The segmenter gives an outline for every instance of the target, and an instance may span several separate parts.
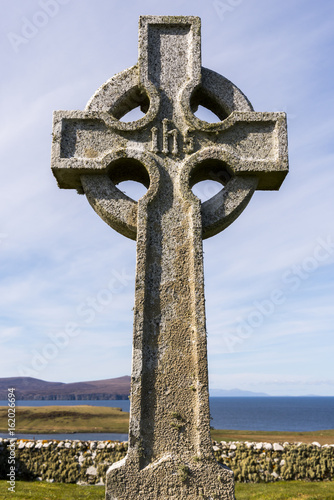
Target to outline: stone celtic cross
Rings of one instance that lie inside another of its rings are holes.
[[[139,57],[138,64],[112,77],[93,95],[84,111],[57,111],[54,115],[52,168],[60,188],[73,188],[85,194],[90,204],[105,222],[122,234],[137,241],[137,249],[129,449],[126,459],[111,466],[107,475],[106,496],[107,500],[190,499],[234,499],[233,472],[214,461],[210,432],[202,243],[202,239],[215,235],[234,221],[244,209],[256,189],[278,190],[288,171],[286,118],[284,113],[257,113],[239,89],[224,77],[201,66],[200,18],[194,17],[142,16],[139,25]],[[193,184],[206,179],[214,179],[222,184],[221,191],[203,204],[191,191]],[[126,180],[138,181],[146,186],[147,192],[137,203],[117,188],[117,184]],[[217,123],[206,123],[193,114],[200,104],[217,114]],[[127,112],[139,106],[146,115],[133,122],[120,121]]]

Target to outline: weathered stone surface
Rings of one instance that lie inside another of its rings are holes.
[[[127,237],[137,240],[137,257],[129,446],[127,456],[108,470],[106,500],[145,499],[217,498],[230,500],[234,498],[233,473],[214,460],[210,435],[203,268],[202,239],[215,235],[234,221],[244,209],[256,189],[279,189],[288,169],[286,123],[285,113],[255,113],[243,93],[225,78],[201,66],[200,19],[195,17],[142,16],[139,25],[139,64],[113,77],[98,90],[88,103],[85,111],[55,111],[52,156],[52,168],[60,188],[74,188],[85,195],[96,212],[112,227]],[[224,186],[219,193],[203,204],[191,191],[193,184],[206,179],[216,179]],[[137,203],[119,190],[116,185],[123,180],[135,180],[145,185],[149,190]],[[218,116],[217,123],[205,123],[193,114],[200,104],[212,109]],[[146,115],[135,122],[120,121],[121,117],[139,104]]]

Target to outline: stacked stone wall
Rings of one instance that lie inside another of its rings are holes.
[[[334,479],[334,445],[321,445],[317,443],[309,444],[233,442],[213,442],[213,448],[216,459],[231,468],[234,472],[236,482],[272,482],[282,480],[300,480],[321,481]],[[16,440],[15,458],[17,471],[16,475],[17,479],[28,480],[45,480],[51,482],[60,482],[84,484],[104,484],[106,472],[111,464],[122,459],[127,453],[127,443],[104,441],[86,441],[68,440],[64,441],[28,440]],[[0,479],[7,479],[10,439],[0,439]]]

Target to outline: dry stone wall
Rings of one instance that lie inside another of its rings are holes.
[[[334,445],[321,445],[317,443],[309,444],[234,442],[228,442],[213,443],[213,448],[216,459],[233,470],[236,482],[272,482],[282,480],[294,480],[298,479],[315,481],[334,480]],[[107,470],[111,464],[120,460],[125,457],[128,446],[126,442],[68,440],[64,441],[28,440],[18,440],[16,444],[16,461],[17,471],[16,478],[24,480],[45,480],[51,482],[60,482],[84,484],[104,484]],[[7,439],[0,439],[0,479],[7,479],[8,467],[8,446],[11,442]],[[200,456],[195,458],[200,461]]]

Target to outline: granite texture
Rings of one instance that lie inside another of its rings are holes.
[[[286,118],[284,113],[256,113],[247,99],[238,88],[225,78],[201,66],[200,18],[195,17],[141,16],[139,23],[139,56],[137,64],[110,79],[93,95],[84,111],[57,111],[54,115],[52,167],[60,188],[74,188],[85,194],[90,204],[105,222],[122,234],[137,241],[137,255],[129,448],[125,458],[110,467],[107,475],[106,500],[145,499],[234,499],[233,473],[214,459],[210,434],[202,239],[215,235],[234,221],[245,208],[256,189],[278,190],[288,171]],[[193,185],[205,179],[214,179],[222,184],[222,191],[203,204],[190,190]],[[136,203],[116,187],[123,180],[135,180],[147,186],[147,193]],[[193,114],[201,104],[217,114],[217,123],[206,123]],[[120,121],[126,113],[138,105],[146,115],[132,122]]]

